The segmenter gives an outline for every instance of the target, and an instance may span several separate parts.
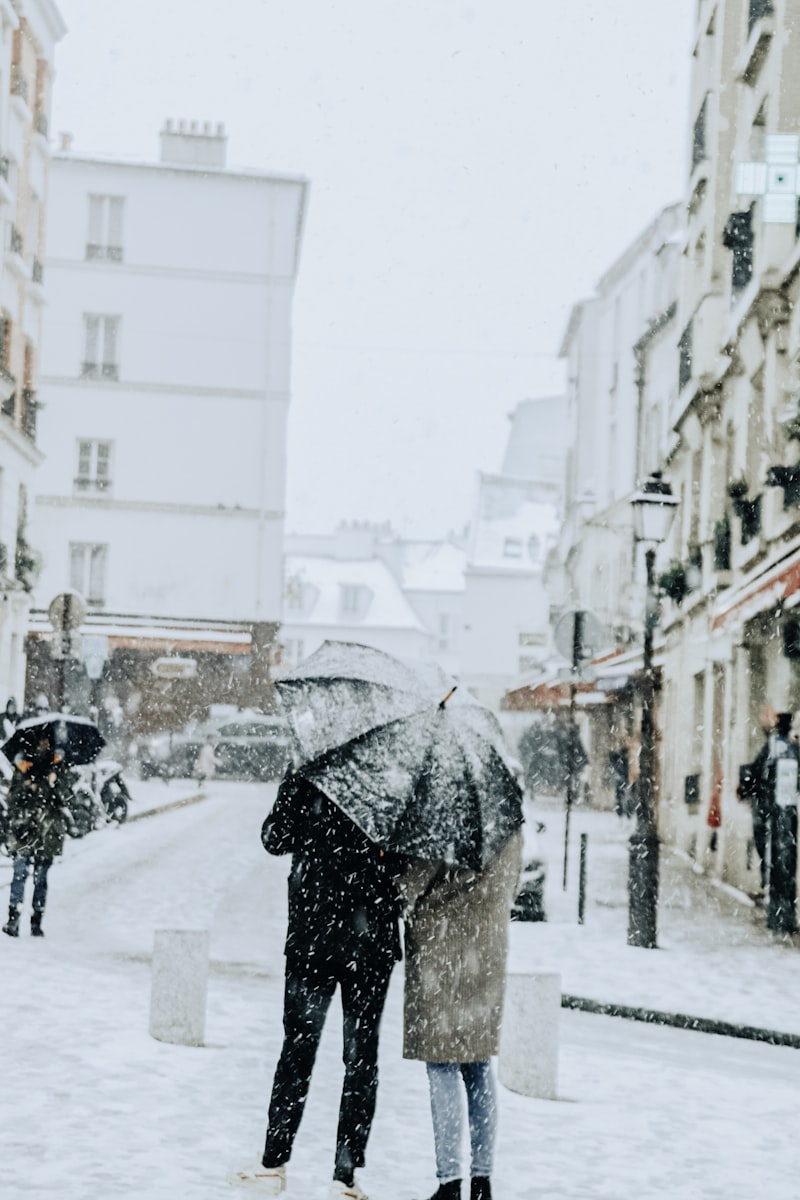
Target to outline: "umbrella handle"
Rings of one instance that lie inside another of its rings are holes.
[[[444,698],[440,702],[438,706],[439,710],[444,710],[447,702],[453,695],[457,689],[457,685],[454,685]]]

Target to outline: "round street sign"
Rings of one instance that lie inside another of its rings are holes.
[[[67,631],[79,628],[86,621],[87,611],[86,602],[81,594],[75,590],[69,589],[53,598],[48,609],[48,618],[55,631]]]
[[[572,664],[577,652],[578,664],[591,659],[602,646],[602,625],[592,612],[571,610],[563,614],[556,624],[554,632],[554,640],[559,653]],[[579,618],[578,643],[576,646],[576,623]]]

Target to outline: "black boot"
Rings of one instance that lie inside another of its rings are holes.
[[[2,928],[3,932],[12,937],[19,937],[19,932],[20,914],[18,909],[10,906],[7,923]]]
[[[440,1184],[436,1192],[429,1200],[461,1200],[461,1180],[456,1180],[446,1183]]]
[[[489,1177],[484,1177],[476,1176],[471,1178],[470,1200],[492,1200],[491,1186]]]
[[[44,933],[42,929],[42,922],[43,912],[32,912],[31,921],[31,935],[35,937],[44,937]]]

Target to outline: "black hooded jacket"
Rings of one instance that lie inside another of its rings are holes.
[[[393,962],[401,957],[399,930],[400,899],[392,877],[393,862],[328,798],[299,775],[287,772],[279,789],[277,799],[262,828],[262,843],[270,854],[292,853],[293,859],[288,884],[288,927],[285,952],[289,965],[311,965],[343,967],[364,962]]]

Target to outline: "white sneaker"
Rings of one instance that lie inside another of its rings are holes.
[[[349,1186],[339,1180],[334,1180],[331,1185],[329,1193],[329,1200],[369,1200],[367,1195],[360,1186],[357,1180],[354,1179],[354,1183]]]
[[[277,1196],[286,1190],[286,1166],[267,1168],[259,1164],[254,1167],[229,1173],[227,1179],[230,1184],[260,1195]]]

